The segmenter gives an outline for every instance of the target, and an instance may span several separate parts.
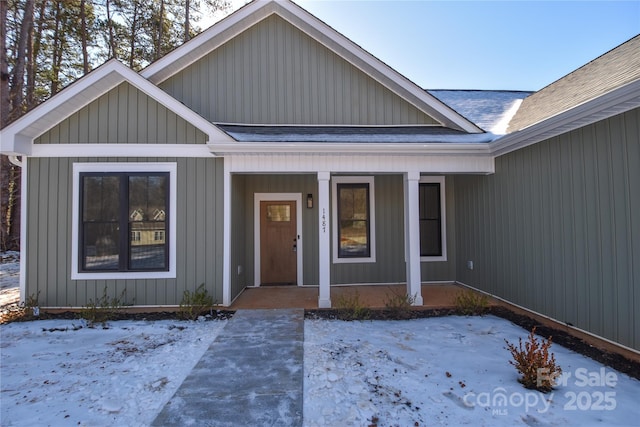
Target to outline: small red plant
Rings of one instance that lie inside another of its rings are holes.
[[[545,393],[550,391],[555,384],[555,380],[561,375],[562,370],[556,363],[554,354],[549,352],[552,342],[550,337],[545,341],[543,340],[539,341],[535,336],[535,331],[535,326],[531,331],[525,344],[520,337],[518,347],[506,340],[507,348],[511,353],[514,359],[508,362],[514,366],[522,376],[518,380],[525,388],[538,390]]]

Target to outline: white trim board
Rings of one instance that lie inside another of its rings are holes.
[[[441,223],[441,234],[442,256],[421,256],[419,261],[424,262],[447,261],[447,245],[446,222],[446,195],[445,176],[421,176],[419,182],[420,183],[440,183]]]
[[[426,174],[471,173],[478,174],[491,174],[495,172],[495,163],[493,158],[489,156],[481,156],[425,155],[421,156],[415,155],[392,156],[386,155],[355,155],[292,154],[242,154],[225,156],[225,162],[231,173],[251,173],[255,172],[276,173],[316,173],[322,171],[328,172],[369,174],[380,173],[403,173],[411,171]]]
[[[332,244],[333,252],[332,260],[334,264],[347,263],[376,263],[376,230],[375,213],[376,209],[375,200],[375,176],[331,176],[331,195],[332,205],[331,210],[332,220]],[[365,184],[369,184],[369,235],[370,257],[346,258],[342,258],[338,257],[338,214],[337,185],[342,183]]]
[[[72,212],[71,273],[71,280],[146,279],[163,279],[176,278],[177,272],[176,260],[177,214],[177,163],[73,163]],[[108,273],[102,272],[90,273],[80,272],[78,263],[79,253],[79,221],[80,181],[79,176],[81,172],[169,172],[170,177],[169,200],[169,271],[133,272],[118,272]]]
[[[143,157],[200,157],[209,158],[214,157],[205,144],[33,144],[32,153],[29,157]]]
[[[302,212],[302,193],[254,193],[254,283],[253,287],[259,287],[261,282],[261,277],[260,224],[260,202],[265,201],[292,201],[296,202],[296,220],[297,236],[298,236],[296,253],[297,257],[297,286],[302,286],[303,282],[303,245]]]

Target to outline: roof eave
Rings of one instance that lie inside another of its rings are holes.
[[[491,154],[497,157],[576,129],[616,115],[640,106],[640,79],[632,82],[556,115],[538,122],[525,128],[499,138],[489,144]]]
[[[344,143],[320,142],[316,143],[304,142],[245,142],[236,141],[232,142],[217,142],[206,145],[214,155],[219,156],[238,154],[301,154],[364,155],[466,155],[490,155],[489,144],[485,143],[377,143],[373,144],[357,143]]]

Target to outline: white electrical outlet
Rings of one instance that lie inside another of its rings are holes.
[[[469,270],[473,270],[474,268],[473,260],[472,262],[471,260],[467,262],[467,266]]]
[[[240,276],[242,274],[243,270],[242,265],[238,265],[237,268],[237,275]]]

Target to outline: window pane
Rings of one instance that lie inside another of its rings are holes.
[[[421,256],[442,256],[442,251],[441,220],[440,183],[421,183],[419,187],[420,223],[420,252]]]
[[[117,176],[91,176],[87,175],[82,177],[82,231],[82,268],[86,270],[119,270],[119,230],[118,226],[120,198],[120,182]]]
[[[337,188],[338,192],[339,237],[338,255],[341,257],[366,257],[370,256],[369,240],[369,215],[368,211],[369,207],[369,191],[368,184],[338,184]]]
[[[166,214],[166,190],[168,182],[167,177],[154,175],[150,176],[129,176],[129,221],[164,221]]]
[[[440,222],[431,220],[422,220],[420,223],[420,252],[421,256],[442,256],[441,235]]]
[[[119,183],[119,178],[115,176],[83,176],[83,219],[85,222],[98,221],[117,221],[119,214],[119,196],[120,192]]]
[[[83,235],[83,269],[88,270],[118,270],[119,266],[119,232],[117,223],[95,222],[89,222],[84,224]]]
[[[135,270],[161,270],[166,268],[166,250],[165,231],[166,223],[158,221],[142,221],[131,223],[131,236],[139,237],[139,240],[132,239],[130,243],[130,269]]]
[[[290,205],[267,205],[267,220],[273,222],[290,222]]]
[[[162,270],[167,268],[166,222],[168,177],[164,175],[137,175],[129,176],[129,208],[128,215],[130,231],[129,254],[129,270]]]

